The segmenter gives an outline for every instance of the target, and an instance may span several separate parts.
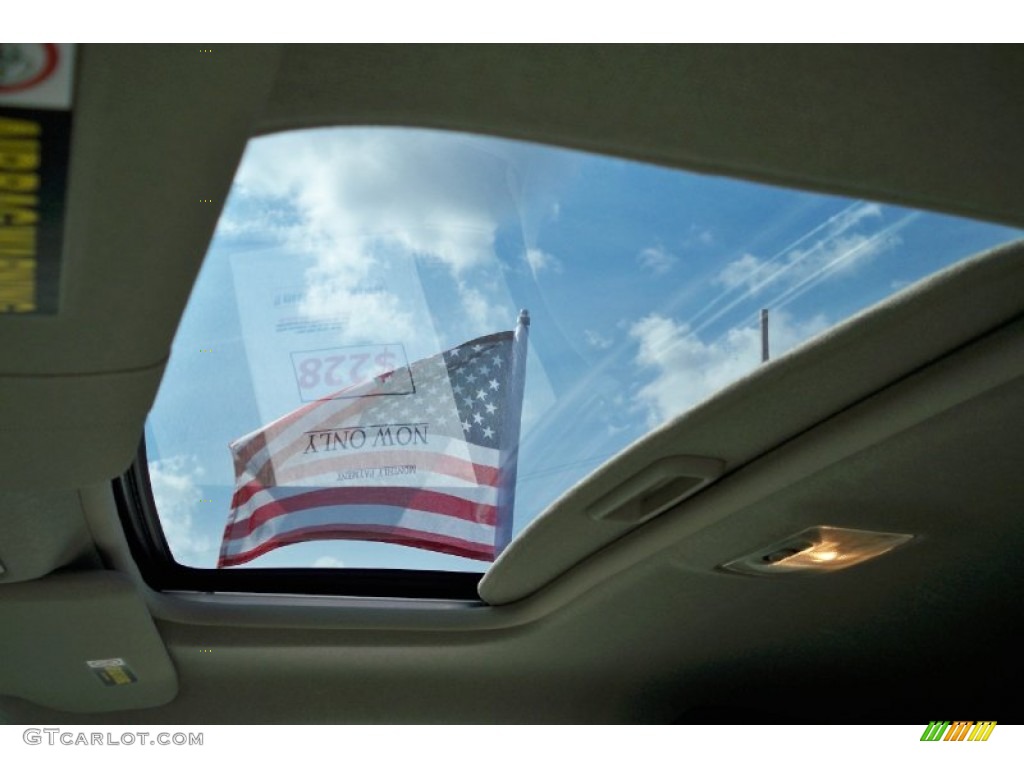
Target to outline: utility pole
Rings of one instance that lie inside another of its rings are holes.
[[[761,337],[762,363],[766,362],[770,359],[769,344],[768,319],[768,309],[762,309],[760,313],[761,329]]]

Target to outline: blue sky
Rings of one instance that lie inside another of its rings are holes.
[[[176,557],[185,564],[213,567],[234,486],[229,442],[302,405],[304,394],[295,382],[309,350],[355,348],[419,359],[479,336],[513,328],[519,307],[529,308],[532,317],[515,526],[519,530],[577,480],[634,440],[755,368],[760,362],[759,309],[770,309],[773,357],[951,263],[1022,235],[1017,230],[892,206],[781,189],[521,143],[441,132],[395,129],[324,129],[259,138],[250,143],[178,334],[147,432],[151,477],[164,528]],[[482,570],[484,563],[393,545],[339,541],[287,546],[253,561],[253,567],[304,565]],[[304,334],[279,330],[299,317]]]

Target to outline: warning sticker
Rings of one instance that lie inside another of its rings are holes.
[[[115,686],[126,685],[137,682],[137,677],[124,660],[120,658],[86,661],[87,665],[106,686]]]
[[[63,44],[0,43],[0,104],[12,107],[70,110],[72,101],[72,86],[74,45]]]
[[[64,236],[65,205],[70,146],[73,61],[74,47],[69,45],[0,43],[0,314],[55,314],[58,310],[60,269]]]

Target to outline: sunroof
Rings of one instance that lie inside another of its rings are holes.
[[[964,257],[1020,236],[1018,230],[893,206],[764,186],[544,146],[447,132],[388,128],[301,130],[253,139],[247,149],[177,334],[158,398],[146,426],[149,477],[163,533],[177,562],[197,568],[356,568],[479,571],[529,522],[574,483],[641,436],[762,364],[765,315],[769,356],[776,357],[861,309]]]

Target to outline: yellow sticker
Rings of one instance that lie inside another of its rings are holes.
[[[54,314],[58,312],[63,251],[65,210],[72,118],[72,98],[74,47],[61,44],[26,44],[0,43],[0,316],[19,314]]]
[[[131,684],[137,682],[137,677],[123,659],[119,658],[87,661],[87,665],[106,686],[118,686]]]

